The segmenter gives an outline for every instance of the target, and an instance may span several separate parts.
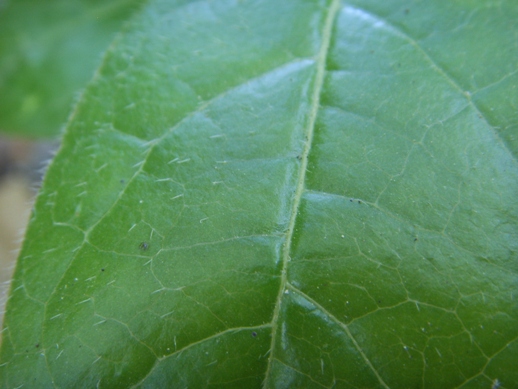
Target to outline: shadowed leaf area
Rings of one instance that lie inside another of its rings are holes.
[[[189,1],[149,0],[129,21],[106,52],[101,65],[71,115],[60,150],[49,169],[39,194],[17,266],[6,311],[0,366],[0,381],[4,387],[110,388],[119,387],[159,388],[516,388],[518,384],[518,223],[518,138],[518,51],[516,46],[518,7],[515,1],[347,1],[327,0],[245,1]]]

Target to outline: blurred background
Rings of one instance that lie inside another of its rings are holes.
[[[40,185],[45,167],[59,143],[55,141],[34,141],[9,138],[0,136],[0,324],[3,317],[4,306],[9,287],[10,279],[15,266],[15,263],[35,195]]]

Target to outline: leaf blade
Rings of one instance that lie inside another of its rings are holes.
[[[8,312],[0,373],[7,387],[27,381],[27,366],[39,366],[30,373],[49,386],[155,386],[170,383],[204,386],[346,386],[393,387],[431,385],[454,386],[513,382],[512,353],[516,340],[515,267],[516,207],[513,202],[517,172],[511,142],[495,137],[494,128],[476,115],[478,110],[459,86],[464,82],[452,82],[411,35],[368,7],[378,3],[363,2],[356,6],[340,5],[335,23],[327,2],[282,2],[282,12],[267,3],[234,4],[182,3],[171,9],[169,1],[152,1],[111,51],[75,112],[62,148],[47,176],[20,260]],[[432,21],[449,7],[426,6]],[[513,116],[498,125],[509,130],[513,125]],[[16,332],[30,316],[32,328]],[[215,56],[225,46],[227,55]]]

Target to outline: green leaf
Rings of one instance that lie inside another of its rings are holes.
[[[6,387],[216,387],[513,388],[518,384],[518,264],[517,63],[518,4],[512,1],[302,1],[186,1],[150,0],[107,53],[101,67],[73,113],[59,153],[51,165],[38,198],[16,270],[6,314],[0,365],[0,381]]]
[[[11,0],[3,6],[0,0],[0,97],[0,130],[9,134],[36,137],[46,137],[58,135],[65,122],[75,96],[91,78],[101,59],[101,53],[104,52],[121,25],[135,9],[142,0],[54,0],[50,1],[28,0]]]

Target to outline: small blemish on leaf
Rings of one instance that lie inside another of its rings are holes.
[[[255,337],[253,338],[257,337],[257,333],[255,331],[251,333],[252,337]]]
[[[104,272],[106,270],[103,268],[101,268],[101,272]]]
[[[139,249],[143,251],[144,251],[148,250],[149,246],[150,245],[146,242],[142,242],[141,244],[140,242]]]
[[[34,346],[37,348],[39,348],[40,344],[39,346],[39,343]]]

